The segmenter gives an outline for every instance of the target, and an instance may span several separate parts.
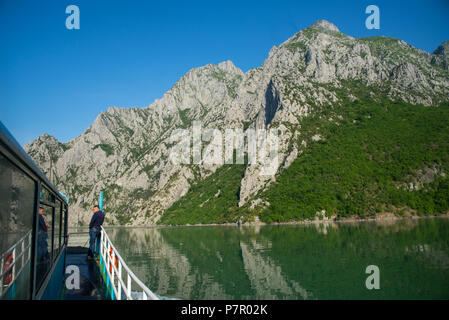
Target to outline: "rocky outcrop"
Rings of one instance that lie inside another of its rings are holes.
[[[449,41],[445,41],[433,52],[432,63],[442,68],[447,71],[449,71]]]

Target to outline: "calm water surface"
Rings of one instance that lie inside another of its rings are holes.
[[[324,225],[285,225],[252,227],[217,226],[134,228],[107,228],[108,234],[129,266],[148,287],[159,295],[184,299],[449,299],[449,219],[445,218],[354,223],[336,223]],[[365,272],[368,265],[377,265],[380,270],[380,290],[368,290],[364,284],[368,276]]]

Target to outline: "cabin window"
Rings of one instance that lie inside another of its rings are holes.
[[[54,203],[55,201],[55,197],[53,193],[51,192],[46,188],[42,186],[41,191],[41,201],[45,201],[47,202]]]
[[[36,273],[38,289],[40,287],[47,273],[51,267],[53,248],[53,212],[54,208],[52,207],[41,204],[41,208],[43,208],[43,214],[39,214],[38,218],[39,220],[38,226],[37,241],[37,247]]]
[[[53,259],[56,259],[58,255],[60,246],[61,246],[61,224],[62,218],[61,220],[62,210],[62,204],[60,200],[57,200],[56,203],[54,219],[54,242],[53,255]]]
[[[67,218],[67,205],[63,204],[63,208],[61,226],[62,226],[61,239],[61,245],[65,244],[66,246],[67,244],[67,236],[66,238],[67,232],[67,227],[68,223]]]
[[[33,224],[33,217],[35,202],[35,197],[36,183],[10,161],[0,152],[0,243],[1,263],[0,270],[10,270],[0,277],[0,299],[30,299],[30,275],[31,235]]]

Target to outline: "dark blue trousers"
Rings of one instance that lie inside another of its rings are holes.
[[[100,238],[100,229],[98,228],[93,228],[89,230],[89,234],[90,238],[89,243],[89,254],[90,254],[94,255],[99,254]]]

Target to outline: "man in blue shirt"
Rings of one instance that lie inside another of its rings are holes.
[[[96,205],[92,208],[94,213],[90,222],[89,227],[89,234],[90,238],[89,245],[88,258],[93,258],[94,256],[99,254],[99,248],[98,250],[100,239],[100,235],[101,227],[103,223],[104,219],[104,213],[100,210],[98,205]]]

